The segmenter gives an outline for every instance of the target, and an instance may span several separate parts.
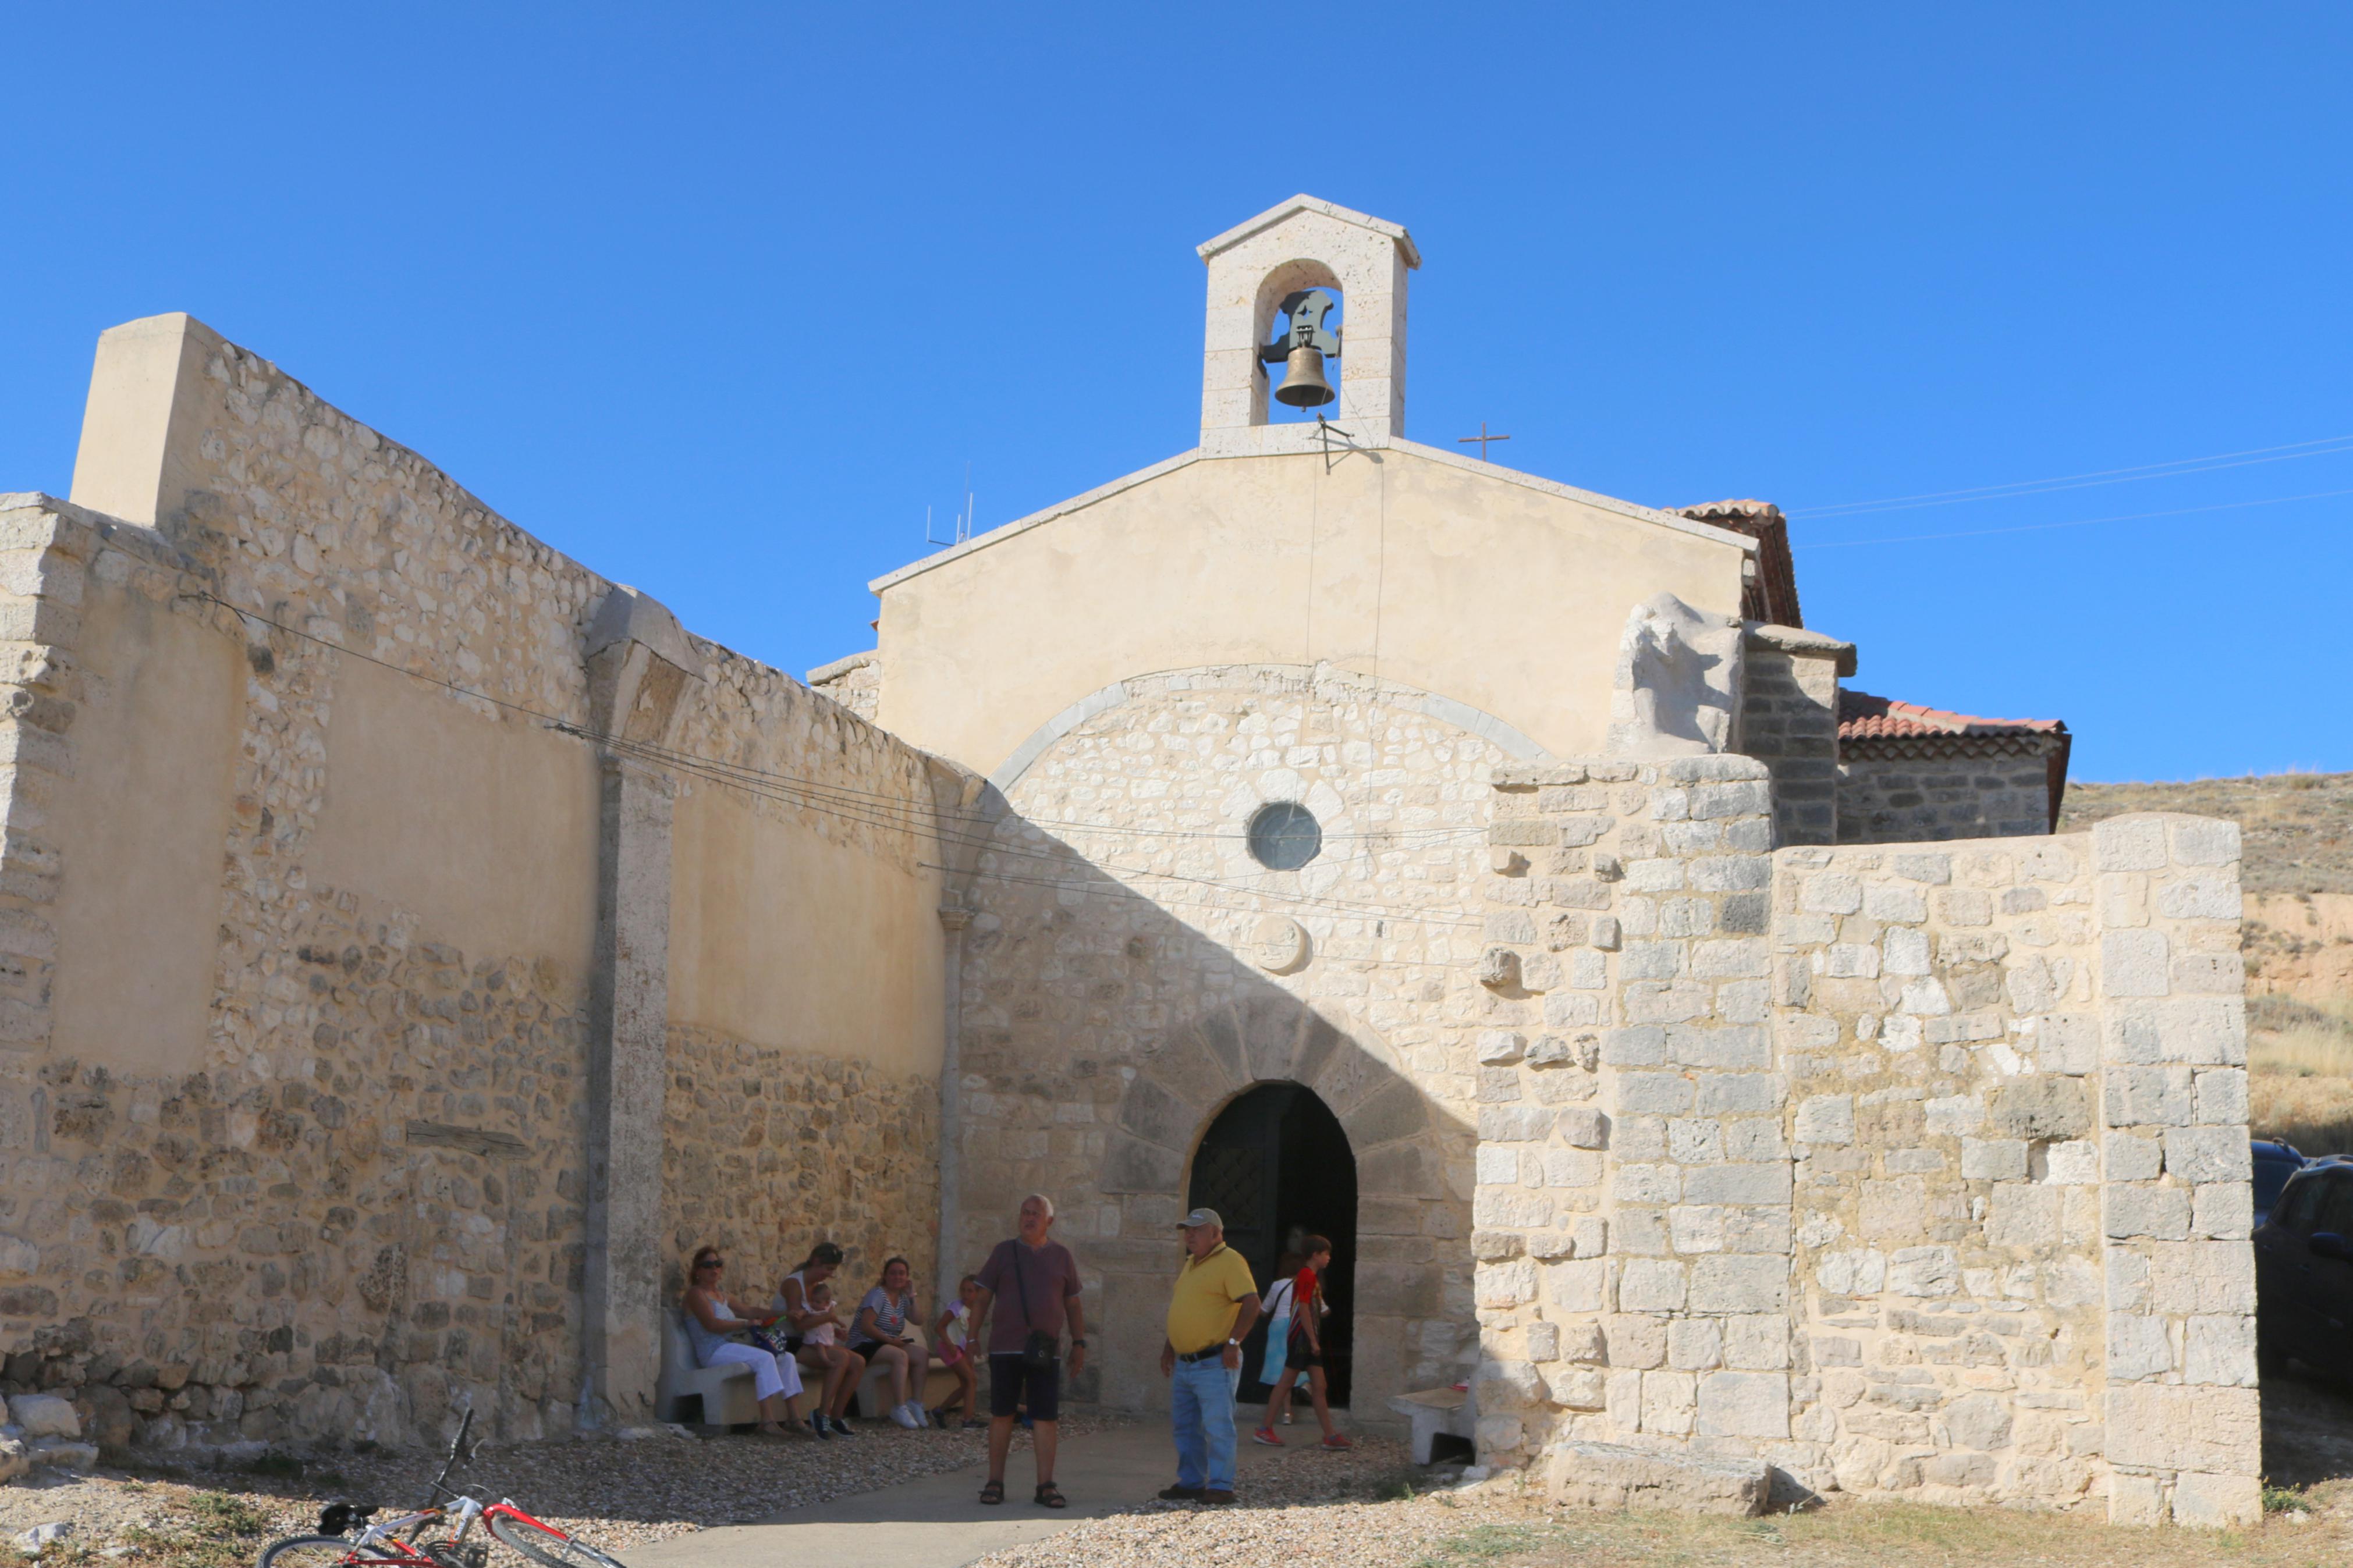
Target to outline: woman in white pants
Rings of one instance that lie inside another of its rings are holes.
[[[791,1403],[803,1389],[795,1360],[731,1338],[735,1334],[773,1322],[777,1314],[749,1311],[720,1289],[725,1264],[717,1248],[704,1246],[693,1256],[690,1286],[684,1296],[685,1325],[698,1363],[705,1367],[739,1363],[751,1367],[763,1416],[758,1430],[767,1436],[784,1436],[796,1420]]]

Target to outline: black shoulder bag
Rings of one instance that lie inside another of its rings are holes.
[[[1022,1305],[1025,1322],[1032,1325],[1025,1338],[1021,1352],[1022,1364],[1027,1371],[1043,1372],[1054,1370],[1059,1363],[1059,1341],[1056,1335],[1036,1328],[1026,1292],[1026,1274],[1022,1268],[1022,1244],[1017,1240],[1012,1245],[1018,1292]]]

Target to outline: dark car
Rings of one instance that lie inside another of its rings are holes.
[[[2305,1158],[2291,1145],[2276,1141],[2253,1141],[2251,1145],[2253,1170],[2253,1224],[2261,1226],[2288,1179],[2306,1163]]]
[[[2320,1372],[2353,1378],[2353,1160],[2326,1159],[2311,1162],[2291,1175],[2253,1239],[2257,1273],[2259,1344],[2266,1360],[2290,1354]]]

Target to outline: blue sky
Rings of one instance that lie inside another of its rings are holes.
[[[442,466],[501,511],[604,574],[656,593],[702,632],[795,671],[870,645],[868,579],[920,555],[925,506],[945,529],[970,465],[985,528],[1189,447],[1198,422],[1201,240],[1300,189],[1409,225],[1427,258],[1414,282],[1410,435],[1442,446],[1490,421],[1511,466],[1654,505],[1757,495],[1791,510],[1808,622],[1861,643],[1863,689],[1986,713],[2067,719],[2080,779],[2353,767],[2343,665],[2353,496],[2353,139],[2344,110],[2353,13],[2337,6],[1261,8],[13,7],[0,27],[20,89],[0,151],[0,489],[67,489],[94,337],[116,321],[185,309]],[[1827,511],[1849,504],[2295,445],[2226,467],[1903,510]]]

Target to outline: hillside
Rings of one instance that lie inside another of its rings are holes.
[[[2244,951],[2248,966],[2252,1116],[2258,1134],[2282,1136],[2306,1153],[2353,1151],[2353,774],[2292,773],[2171,784],[2070,784],[2059,830],[2080,831],[2104,818],[2133,811],[2182,812],[2236,819],[2243,832]]]

